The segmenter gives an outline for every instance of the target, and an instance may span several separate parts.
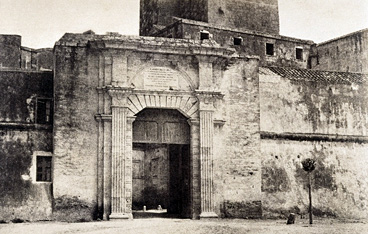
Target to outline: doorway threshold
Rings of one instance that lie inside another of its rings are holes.
[[[162,210],[154,209],[150,209],[145,211],[141,210],[133,210],[133,217],[134,219],[145,218],[180,218],[182,217],[178,214],[172,214],[167,212],[167,209],[160,209]]]

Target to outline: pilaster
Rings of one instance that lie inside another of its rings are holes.
[[[132,218],[131,203],[131,161],[132,159],[127,146],[131,140],[128,139],[127,135],[128,123],[127,119],[128,119],[127,97],[130,93],[131,90],[127,89],[111,89],[107,91],[112,98],[112,146],[111,169],[111,212],[110,219],[119,218]]]
[[[201,55],[197,56],[198,61],[199,73],[199,89],[202,90],[211,89],[212,86],[213,88],[213,62],[215,59],[214,57],[206,56],[199,56]]]
[[[219,93],[207,91],[197,91],[196,93],[199,100],[199,133],[200,137],[199,141],[200,145],[200,167],[201,209],[200,218],[216,218],[218,217],[215,211],[214,197],[213,184],[214,173],[213,172],[213,145],[214,123],[213,117],[214,107],[214,103],[217,98],[222,98],[222,95]]]

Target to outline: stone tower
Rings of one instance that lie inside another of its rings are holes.
[[[271,34],[279,34],[279,25],[278,0],[141,0],[140,7],[140,35],[147,35],[168,25],[172,22],[172,17],[177,17],[210,23],[215,25],[234,29],[256,31]]]

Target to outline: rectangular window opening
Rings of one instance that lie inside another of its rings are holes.
[[[210,35],[208,31],[202,30],[200,33],[200,40],[204,40],[209,39],[209,35]]]
[[[45,182],[51,182],[52,180],[51,176],[52,162],[52,157],[48,156],[37,156],[36,164],[37,166],[36,177],[36,181]]]
[[[234,37],[234,45],[242,45],[242,41],[243,41],[242,37]]]
[[[51,123],[52,121],[52,105],[51,99],[39,98],[37,100],[37,104],[36,123],[40,124],[44,124]]]
[[[272,56],[274,55],[274,44],[270,43],[266,43],[266,54]]]
[[[299,60],[303,60],[303,49],[301,48],[296,48],[296,59]]]

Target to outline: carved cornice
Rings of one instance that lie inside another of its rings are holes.
[[[214,91],[200,90],[196,90],[195,93],[196,96],[200,102],[208,103],[212,102],[212,103],[219,99],[223,99],[224,95],[219,91]]]
[[[368,143],[368,136],[360,135],[362,136],[352,135],[347,135],[329,134],[307,133],[294,133],[286,132],[280,133],[261,131],[260,134],[260,138],[263,139],[287,140],[300,141],[320,141],[341,142],[347,142],[364,143]]]
[[[196,89],[195,94],[198,98],[207,98],[222,99],[224,96],[224,94],[219,91],[202,90],[197,90]]]

